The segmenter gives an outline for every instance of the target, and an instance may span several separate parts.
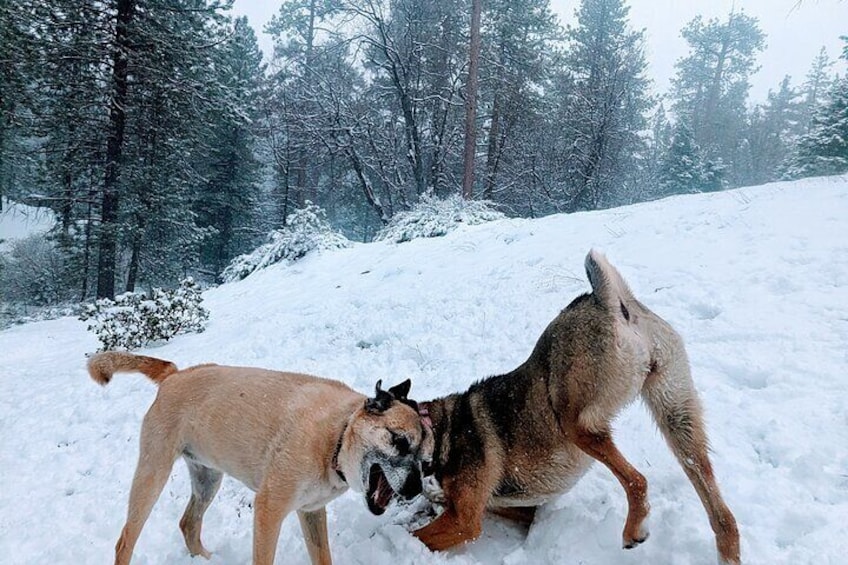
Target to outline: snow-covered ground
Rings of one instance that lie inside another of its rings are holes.
[[[6,250],[12,240],[21,239],[30,235],[47,232],[55,223],[54,214],[50,210],[43,208],[37,208],[14,202],[2,197],[2,211],[0,211],[0,251]]]
[[[210,361],[301,371],[338,378],[367,393],[379,377],[390,383],[412,377],[414,398],[425,399],[465,388],[478,377],[509,370],[524,360],[544,327],[574,296],[589,289],[581,265],[590,246],[604,250],[643,302],[670,321],[687,340],[696,384],[705,405],[716,475],[740,526],[744,562],[754,564],[843,564],[848,554],[848,178],[831,177],[670,199],[600,212],[553,216],[537,220],[506,220],[459,230],[446,237],[400,244],[376,243],[311,256],[292,266],[276,266],[206,293],[211,319],[205,334],[182,336],[147,353],[186,365]],[[81,322],[67,318],[11,328],[0,333],[0,559],[5,564],[109,562],[125,513],[141,418],[156,394],[155,386],[140,375],[121,375],[106,388],[97,387],[86,374],[84,355],[98,346]],[[409,510],[395,508],[382,517],[371,517],[359,495],[348,493],[329,505],[330,544],[336,564],[472,563],[697,564],[715,562],[714,539],[701,503],[639,402],[623,412],[616,422],[617,445],[649,481],[652,538],[635,550],[619,549],[627,505],[622,489],[606,469],[597,465],[573,490],[543,507],[528,535],[505,521],[488,519],[481,539],[459,550],[433,555],[405,531]],[[216,564],[250,564],[252,527],[251,492],[228,478],[205,519],[203,536]],[[185,564],[202,562],[188,557],[177,523],[190,494],[187,472],[179,461],[137,545],[134,564]],[[285,521],[277,554],[279,563],[309,563],[296,518]]]

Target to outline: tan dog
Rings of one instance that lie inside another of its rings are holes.
[[[366,495],[368,507],[374,514],[381,514],[396,493],[410,499],[421,492],[420,459],[432,453],[432,437],[423,428],[414,403],[406,399],[410,386],[409,380],[384,392],[378,381],[376,396],[368,399],[340,382],[304,375],[250,368],[202,365],[179,371],[172,362],[120,352],[95,354],[87,363],[92,379],[105,386],[115,372],[142,372],[159,385],[158,395],[145,416],[140,435],[140,457],[131,488],[127,520],[116,547],[115,564],[128,565],[137,538],[169,476],[174,460],[182,455],[191,475],[192,494],[180,524],[190,554],[210,557],[200,540],[202,517],[220,487],[224,472],[238,479],[255,492],[253,564],[272,565],[282,521],[291,512],[296,510],[312,563],[331,564],[327,533],[325,505],[350,487]]]
[[[436,520],[414,533],[432,550],[442,550],[480,536],[485,509],[530,524],[538,505],[572,488],[594,460],[608,467],[626,491],[629,509],[623,533],[623,547],[632,548],[649,537],[645,522],[649,510],[646,479],[621,455],[611,437],[611,423],[620,410],[640,394],[702,501],[715,535],[721,563],[740,563],[739,535],[734,517],[722,499],[711,468],[701,408],[693,383],[683,342],[675,331],[634,297],[619,273],[598,253],[592,250],[586,258],[586,269],[593,291],[574,300],[544,331],[528,360],[512,372],[475,383],[468,391],[421,404],[420,411],[434,429],[435,443],[431,472],[441,487],[445,510]]]

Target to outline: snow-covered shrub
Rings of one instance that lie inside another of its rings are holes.
[[[0,295],[3,301],[40,307],[58,305],[73,299],[73,289],[67,280],[67,266],[65,258],[53,241],[43,234],[34,234],[22,239],[12,240],[8,253],[0,253]]]
[[[456,228],[459,224],[474,225],[505,218],[507,216],[494,209],[492,202],[478,200],[466,201],[458,195],[452,195],[444,199],[424,195],[411,210],[398,213],[391,220],[377,235],[375,239],[393,241],[399,243],[418,238],[443,236]]]
[[[102,350],[119,349],[136,349],[150,343],[168,340],[178,334],[192,332],[203,332],[210,313],[201,306],[202,298],[200,286],[190,277],[180,282],[179,288],[167,290],[153,288],[149,296],[144,293],[126,293],[116,296],[114,300],[100,299],[93,304],[89,304],[80,316],[80,320],[89,321],[88,329],[96,334],[102,345]]]
[[[331,227],[323,209],[307,201],[306,206],[290,215],[284,228],[269,233],[267,242],[250,253],[236,257],[221,274],[223,282],[232,282],[244,279],[253,272],[283,261],[296,261],[313,250],[336,249],[350,246],[350,241]]]

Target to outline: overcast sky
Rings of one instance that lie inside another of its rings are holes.
[[[784,75],[790,74],[795,85],[801,83],[814,58],[822,46],[826,47],[831,58],[836,59],[841,52],[840,35],[848,35],[848,0],[631,0],[631,25],[637,29],[645,28],[647,36],[647,58],[649,65],[649,76],[655,81],[655,91],[663,93],[668,90],[676,61],[687,53],[687,45],[680,35],[680,29],[699,13],[705,17],[724,17],[733,9],[742,10],[758,19],[766,36],[766,48],[759,58],[761,69],[752,79],[752,101],[763,101],[769,88],[776,88]],[[257,31],[261,48],[268,54],[272,44],[262,31],[265,24],[278,9],[279,3],[273,0],[235,0],[234,13],[248,15],[249,21]],[[574,23],[574,12],[579,0],[551,0],[552,9],[564,24]],[[846,69],[845,62],[840,62],[837,67],[842,75]]]

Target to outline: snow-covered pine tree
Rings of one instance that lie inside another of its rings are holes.
[[[542,173],[550,139],[546,135],[546,123],[551,119],[546,115],[545,94],[550,91],[549,82],[558,64],[556,43],[563,34],[547,0],[491,0],[483,3],[481,78],[480,85],[481,147],[485,147],[485,161],[478,182],[482,187],[482,198],[505,205],[519,213],[544,212],[552,209],[539,185],[539,178],[550,176]]]
[[[253,214],[257,201],[259,164],[256,157],[256,129],[254,125],[257,115],[259,89],[264,69],[255,34],[245,17],[235,19],[232,25],[232,40],[222,43],[217,51],[214,71],[225,91],[220,94],[226,111],[215,111],[206,117],[208,133],[206,149],[201,156],[198,167],[205,181],[200,183],[192,199],[199,227],[210,228],[210,233],[202,243],[201,264],[218,276],[233,257],[253,247],[258,234],[253,226]]]
[[[848,172],[848,77],[842,77],[834,84],[822,105],[814,115],[809,132],[800,138],[793,154],[786,164],[785,178],[800,178],[812,176],[841,174]]]
[[[701,192],[708,188],[708,181],[709,177],[701,150],[697,145],[691,131],[685,122],[678,122],[674,128],[670,143],[665,154],[660,163],[658,177],[660,194],[664,196],[678,194]]]
[[[749,78],[756,69],[756,56],[764,47],[764,35],[761,31],[757,19],[741,12],[731,12],[726,20],[712,19],[705,22],[701,16],[696,17],[685,26],[681,33],[689,45],[689,54],[678,61],[672,90],[673,108],[677,121],[684,121],[692,133],[695,142],[704,153],[705,159],[727,168],[726,177],[731,185],[739,185],[739,171],[745,168],[736,166],[744,133],[747,95],[750,87]]]
[[[30,179],[22,178],[26,172],[24,120],[27,114],[27,100],[29,91],[26,87],[31,83],[31,76],[34,69],[31,58],[28,53],[31,46],[31,29],[26,14],[32,6],[21,6],[14,0],[0,0],[0,211],[3,211],[3,196],[17,196],[19,186],[29,184]]]
[[[790,77],[786,76],[781,82],[778,91],[769,90],[766,103],[756,106],[749,114],[748,123],[740,150],[742,154],[737,161],[737,177],[742,185],[761,184],[776,180],[781,176],[781,166],[797,142],[805,127],[804,113],[804,100],[802,94],[790,84]]]
[[[651,104],[648,97],[643,33],[631,30],[628,21],[629,8],[623,0],[582,0],[576,12],[577,26],[568,29],[567,36],[570,43],[565,62],[573,81],[568,98],[559,102],[566,107],[559,115],[566,115],[565,123],[560,124],[565,150],[562,156],[569,168],[567,180],[569,204],[567,210],[594,209],[623,201],[629,186],[629,177],[635,166],[635,156],[644,146],[638,133],[644,129],[646,122],[645,113]]]
[[[812,63],[801,88],[801,92],[804,98],[803,102],[801,119],[804,126],[804,133],[808,133],[812,124],[812,120],[822,101],[832,86],[835,80],[832,71],[834,63],[828,55],[826,48],[822,47]]]

